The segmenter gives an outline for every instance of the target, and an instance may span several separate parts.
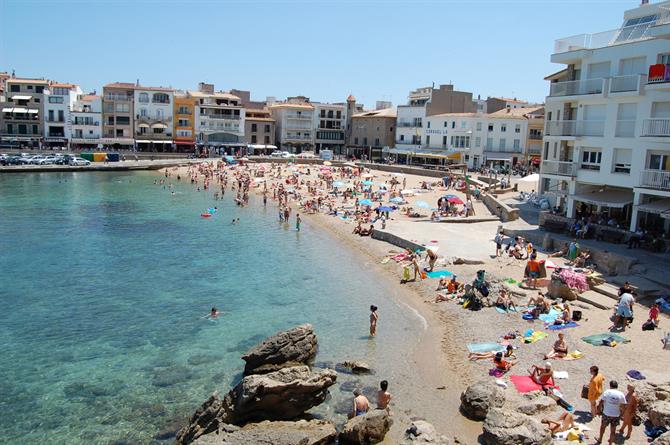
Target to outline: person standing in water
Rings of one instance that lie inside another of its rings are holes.
[[[378,307],[374,305],[371,305],[370,308],[371,313],[370,314],[370,336],[374,337],[375,335],[376,337],[376,331],[378,318],[379,318],[377,313]]]
[[[296,215],[296,231],[300,231],[301,218],[299,213],[297,214]]]

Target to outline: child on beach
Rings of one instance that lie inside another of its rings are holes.
[[[376,334],[376,330],[378,318],[379,318],[377,313],[378,307],[374,305],[370,305],[370,311],[371,311],[369,319],[370,319],[370,336],[374,337]]]

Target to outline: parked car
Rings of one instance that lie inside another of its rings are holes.
[[[54,163],[57,165],[69,165],[69,161],[76,156],[70,155],[59,155]]]
[[[48,156],[38,162],[39,165],[52,165],[56,163],[56,161],[61,157],[57,156],[55,156],[51,155],[53,156]]]
[[[38,165],[42,163],[40,162],[45,159],[46,159],[46,157],[42,155],[36,155],[31,158],[29,163],[34,165]]]
[[[72,157],[69,161],[69,165],[72,166],[87,166],[91,164],[91,162],[85,159],[78,157]]]

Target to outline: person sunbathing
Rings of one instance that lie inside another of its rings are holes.
[[[574,419],[572,414],[568,412],[564,412],[556,421],[548,419],[542,419],[541,423],[545,424],[552,434],[552,435],[560,432],[564,432],[569,430],[575,427]]]
[[[497,352],[494,357],[493,362],[497,370],[503,372],[507,372],[518,362],[514,361],[509,361],[505,360],[502,352]]]
[[[568,243],[564,243],[563,247],[560,250],[549,255],[549,257],[563,257],[567,255],[568,251]]]
[[[550,362],[546,362],[544,368],[533,364],[532,369],[528,370],[531,380],[537,384],[541,386],[546,386],[553,383],[553,371],[552,366]]]
[[[456,281],[456,277],[454,274],[449,282],[448,281],[447,288],[447,292],[451,294],[458,292],[462,287],[462,284]]]
[[[439,280],[438,285],[436,290],[438,291],[440,290],[447,289],[449,281],[447,278],[447,277],[442,276]]]
[[[501,289],[498,297],[495,303],[495,305],[500,307],[506,311],[509,311],[511,307],[516,313],[517,309],[511,298],[504,289]]]
[[[438,293],[434,301],[436,303],[446,301],[448,301],[454,298],[455,298],[455,296],[451,294],[447,294],[447,295],[440,293]]]
[[[581,252],[580,252],[579,256],[574,260],[573,265],[573,266],[578,268],[582,268],[586,267],[587,262],[591,259],[590,251],[589,250],[585,250]]]
[[[561,359],[566,357],[568,352],[568,348],[564,338],[564,334],[560,332],[558,334],[558,338],[553,346],[553,350],[549,353],[544,356],[544,360],[553,359],[557,359],[555,358]]]
[[[472,352],[468,354],[468,360],[475,361],[485,359],[492,359],[496,357],[496,354],[501,351],[489,351],[485,352]],[[506,350],[502,353],[504,358],[512,358],[516,359],[516,356],[514,354],[514,347],[511,345],[507,345]]]
[[[562,311],[560,315],[556,319],[553,324],[558,325],[567,324],[571,322],[571,312],[568,304],[564,303],[562,307]]]

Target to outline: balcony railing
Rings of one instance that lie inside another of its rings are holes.
[[[640,179],[639,186],[641,187],[657,189],[664,190],[670,190],[670,171],[654,170],[644,170],[640,172]]]
[[[541,134],[530,134],[529,137],[529,139],[534,140],[541,140],[543,139],[543,135]]]
[[[610,79],[609,93],[627,92],[638,91],[640,83],[641,75],[635,74],[637,75],[616,76]]]
[[[397,127],[416,128],[420,128],[422,127],[421,123],[417,122],[398,122],[397,125]]]
[[[604,78],[593,78],[595,79],[578,80],[558,82],[550,84],[550,96],[555,97],[581,95],[602,94],[603,90]]]
[[[310,120],[311,122],[312,118],[312,115],[287,114],[286,117],[287,119],[291,119]]]
[[[617,120],[616,124],[615,137],[634,137],[635,133],[636,120]]]
[[[55,123],[65,123],[65,118],[51,117],[47,117],[46,121],[48,122]]]
[[[130,101],[134,98],[132,96],[118,95],[106,95],[103,100],[110,101]]]
[[[566,161],[543,160],[541,166],[541,174],[551,174],[565,176],[575,176],[576,170],[576,166],[574,162]]]
[[[653,118],[643,120],[643,125],[642,136],[659,137],[666,137],[670,136],[670,118]]]
[[[211,119],[234,120],[240,120],[240,116],[238,115],[222,115],[212,114],[206,115],[208,114],[202,115],[201,113],[201,117],[203,117]]]
[[[101,122],[97,121],[82,121],[76,120],[72,122],[73,125],[86,126],[99,126]]]
[[[585,49],[594,49],[626,43],[634,41],[644,40],[654,37],[649,34],[649,27],[655,23],[653,21],[640,24],[593,34],[583,34],[562,38],[555,41],[554,52],[556,54]]]
[[[548,121],[546,124],[546,130],[545,132],[547,136],[603,136],[605,121],[585,120],[564,120],[562,121]]]
[[[670,82],[670,64],[655,64],[649,66],[648,77],[647,83],[650,84],[663,83]]]

